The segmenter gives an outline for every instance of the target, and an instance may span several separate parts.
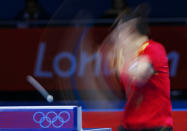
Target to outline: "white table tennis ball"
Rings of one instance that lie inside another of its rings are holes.
[[[47,97],[47,101],[50,103],[53,102],[53,96],[52,95],[48,95]]]

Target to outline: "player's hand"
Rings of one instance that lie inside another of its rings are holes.
[[[131,81],[137,82],[136,83],[141,85],[146,83],[149,78],[150,78],[154,71],[152,66],[151,65],[149,58],[146,56],[140,56],[131,62],[130,63],[127,69],[126,73]]]

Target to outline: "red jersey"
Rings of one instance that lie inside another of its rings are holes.
[[[126,92],[128,92],[127,101],[124,114],[124,119],[122,123],[125,128],[130,129],[136,129],[160,127],[173,127],[172,114],[172,110],[170,98],[170,88],[169,71],[167,55],[163,46],[155,41],[150,40],[143,44],[143,48],[140,53],[139,55],[144,55],[148,56],[150,60],[155,72],[151,77],[146,83],[146,84],[141,87],[136,87],[135,85],[131,85],[130,88],[126,86],[127,84],[125,80],[125,77],[122,72],[120,79]]]

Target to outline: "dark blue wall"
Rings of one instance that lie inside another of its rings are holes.
[[[58,18],[61,17],[70,17],[72,16],[81,10],[86,10],[95,16],[99,16],[100,15],[111,6],[111,1],[109,0],[39,0],[41,4],[50,15]],[[149,3],[150,4],[152,8],[150,16],[155,17],[187,17],[187,7],[186,9],[187,1],[185,0],[180,0],[180,2],[176,0],[128,0],[129,6],[134,7],[140,3],[145,2]],[[11,19],[15,17],[18,12],[24,8],[24,0],[1,0],[0,3],[0,19]]]

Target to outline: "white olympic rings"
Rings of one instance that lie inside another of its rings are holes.
[[[57,113],[53,111],[51,111],[46,114],[46,115],[42,112],[35,112],[33,116],[33,118],[34,122],[40,124],[41,127],[44,128],[48,128],[52,125],[55,128],[59,128],[61,127],[70,120],[70,113],[66,111],[59,112],[58,116]],[[65,115],[66,117],[63,116]]]

